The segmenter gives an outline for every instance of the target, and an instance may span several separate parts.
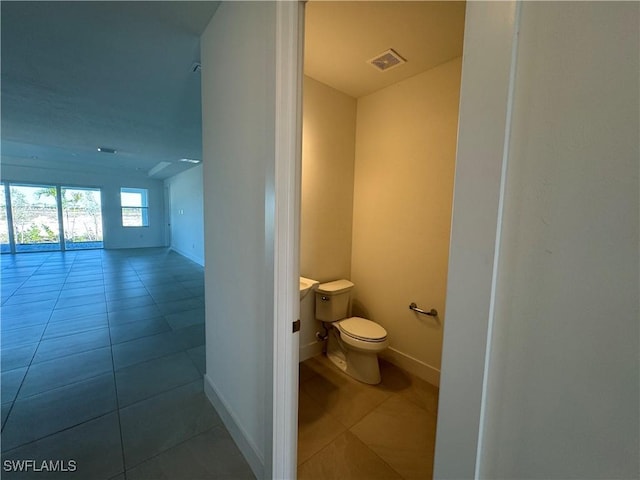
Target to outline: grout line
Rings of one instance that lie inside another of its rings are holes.
[[[36,395],[45,395],[53,390],[84,382],[99,376],[111,374],[114,382],[115,394],[115,408],[118,418],[118,424],[121,444],[122,466],[123,470],[120,474],[127,478],[127,469],[125,455],[124,443],[120,413],[122,408],[126,408],[160,395],[192,383],[201,381],[202,377],[194,359],[189,355],[187,346],[180,344],[180,350],[172,352],[125,367],[126,368],[181,353],[185,353],[193,366],[198,372],[198,378],[185,382],[142,399],[124,407],[120,405],[114,355],[113,349],[114,345],[111,333],[111,323],[109,320],[109,312],[107,310],[107,325],[99,327],[99,329],[108,328],[109,344],[75,353],[74,354],[86,353],[98,349],[104,349],[109,348],[111,356],[111,373],[107,370],[98,375],[55,387],[24,398],[30,398]],[[55,299],[54,305],[50,312],[39,339],[34,339],[33,343],[38,343],[26,368],[26,370],[6,417],[8,422],[13,408],[27,376],[32,366],[40,364],[40,362],[34,364],[33,362],[37,353],[41,347],[41,342],[50,338],[45,339],[45,333],[51,323],[51,319],[55,310],[55,307],[65,291],[69,278],[76,277],[74,268],[83,268],[83,261],[82,254],[76,251],[69,252],[52,252],[38,259],[38,264],[33,271],[20,285],[22,286],[38,272],[41,268],[45,268],[53,255],[57,255],[59,258],[71,260],[71,265],[67,268],[67,264],[61,263],[64,270],[60,276],[63,280],[61,281],[62,286]],[[132,274],[131,278],[136,278],[150,295],[149,290],[146,285],[141,276],[145,274],[152,275],[165,273],[170,274],[172,284],[182,286],[182,281],[177,278],[173,273],[173,265],[166,265],[157,269],[148,270],[148,267],[152,265],[145,257],[139,257],[133,255],[115,256],[111,257],[115,261],[110,263],[108,272],[112,272],[117,271],[118,267],[124,265],[131,269]],[[92,268],[100,268],[102,272],[102,291],[106,300],[108,284],[105,282],[106,252],[103,250],[99,250],[99,256],[87,258]],[[80,422],[16,447],[14,448],[19,448],[26,445],[65,431],[101,417],[113,413],[114,409],[110,411]],[[59,339],[72,335],[92,332],[97,329],[91,329],[83,332],[71,332],[65,335],[54,337],[51,339]],[[178,269],[180,275],[186,275],[191,274],[192,270],[185,268],[180,268],[181,265],[175,265]],[[179,299],[175,301],[187,300],[202,296],[202,295],[194,293],[187,289],[191,296],[185,299]],[[168,332],[157,332],[149,335],[144,335],[135,339],[129,339],[132,341],[151,336]],[[152,254],[149,257],[153,263],[158,260],[158,255]],[[191,439],[197,435],[193,435],[171,448],[176,447]],[[70,356],[65,354],[63,357],[57,357],[44,361],[53,361]],[[166,321],[166,315],[161,310],[158,316]],[[159,305],[155,298],[151,296],[153,300],[153,306],[158,307]],[[170,333],[176,330],[169,323]],[[11,294],[13,295],[19,292],[19,287]],[[188,309],[201,308],[193,305]],[[150,458],[152,458],[165,452],[163,451]],[[204,270],[200,269],[198,273],[202,274]],[[218,428],[219,424],[211,428],[213,429]],[[131,261],[139,258],[139,262]],[[182,309],[174,313],[182,313]]]
[[[122,472],[125,480],[127,479],[127,474],[126,461],[124,447],[124,442],[122,430],[122,424],[120,412],[120,403],[118,387],[113,349],[113,340],[112,340],[110,324],[108,314],[108,307],[107,310],[107,326],[109,338],[109,343],[111,356],[112,372],[111,371],[114,384],[116,407],[116,411],[118,423],[118,427],[121,446]],[[106,302],[106,286],[104,280],[104,263],[101,264],[103,282],[103,286]]]
[[[115,412],[115,410],[111,410],[100,414],[78,423],[64,428],[35,439],[16,446],[8,450],[2,450],[2,456],[7,455],[16,450],[35,443],[53,436],[67,431],[89,422],[102,418]]]
[[[55,302],[54,304],[54,308],[52,308],[47,321],[38,341],[37,342],[37,346],[32,355],[23,377],[17,390],[7,413],[5,421],[2,426],[2,430],[4,430],[4,425],[8,422],[18,397],[33,363],[33,361],[42,341],[49,324],[55,308]],[[52,255],[51,253],[45,256],[40,264],[29,277],[30,279]],[[56,299],[56,304],[62,291],[62,287]],[[70,269],[66,273],[65,280],[69,273]]]
[[[327,443],[321,447],[307,459],[297,465],[298,469],[331,446],[339,436],[348,432],[352,435],[370,452],[400,477],[404,478],[395,468],[379,455],[371,448],[357,435],[352,430],[363,420],[372,413],[376,411],[379,407],[395,398],[401,399],[410,403],[414,406],[423,410],[425,414],[432,416],[433,414],[424,407],[409,399],[403,396],[401,392],[383,390],[379,390],[389,394],[388,396],[375,406],[371,408],[357,421],[349,427],[347,427]],[[321,372],[311,368],[315,374],[300,383],[299,391],[299,395],[303,393],[300,387],[304,384],[316,382],[320,379],[331,380]],[[310,395],[308,395],[315,406],[320,408],[323,415],[328,415],[334,421],[338,422],[341,426],[346,427],[335,415],[330,415],[320,402],[318,402]],[[339,373],[346,375],[329,363],[328,366],[331,372]],[[404,373],[411,377],[415,377],[408,372],[396,367]],[[338,403],[342,394],[338,393]],[[320,359],[321,364],[325,363],[323,359]],[[340,387],[337,392],[340,392]]]

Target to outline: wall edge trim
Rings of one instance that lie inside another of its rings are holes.
[[[380,357],[408,372],[437,387],[440,385],[440,370],[437,368],[400,351],[391,347],[388,348],[388,349],[380,353]]]
[[[265,470],[265,462],[255,445],[238,420],[232,408],[230,408],[209,376],[205,374],[204,379],[204,391],[206,396],[220,417],[223,423],[245,459],[258,479],[265,478],[264,474]]]

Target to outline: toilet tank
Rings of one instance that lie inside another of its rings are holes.
[[[316,319],[326,322],[334,322],[348,317],[349,305],[351,291],[354,285],[352,282],[343,279],[320,284],[315,291],[315,307]]]

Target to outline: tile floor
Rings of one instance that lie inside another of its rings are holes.
[[[437,388],[381,359],[382,384],[375,386],[363,384],[342,373],[324,356],[317,356],[300,364],[298,440],[298,479],[325,479],[419,479],[423,480],[432,478],[438,396]]]
[[[133,479],[180,479],[255,478],[203,392],[203,376],[205,365],[204,334],[204,287],[203,268],[166,249],[109,250],[17,254],[1,256],[1,339],[2,453],[2,479],[29,478]],[[8,472],[5,461],[21,459],[76,461],[75,473]]]

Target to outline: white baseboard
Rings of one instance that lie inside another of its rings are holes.
[[[204,267],[204,259],[201,258],[197,256],[184,251],[172,245],[171,247],[170,245],[170,250],[172,250],[181,255]]]
[[[409,355],[403,353],[391,347],[379,354],[382,358],[412,374],[424,380],[433,385],[439,387],[440,377],[440,370],[417,359]]]
[[[299,362],[302,362],[306,360],[322,353],[323,342],[316,341],[306,345],[301,345],[300,348],[299,358]]]
[[[248,463],[257,479],[261,479],[265,478],[265,466],[264,459],[249,436],[246,433],[230,406],[224,400],[209,377],[205,374],[204,379],[204,390],[205,394],[222,420],[234,441]]]

